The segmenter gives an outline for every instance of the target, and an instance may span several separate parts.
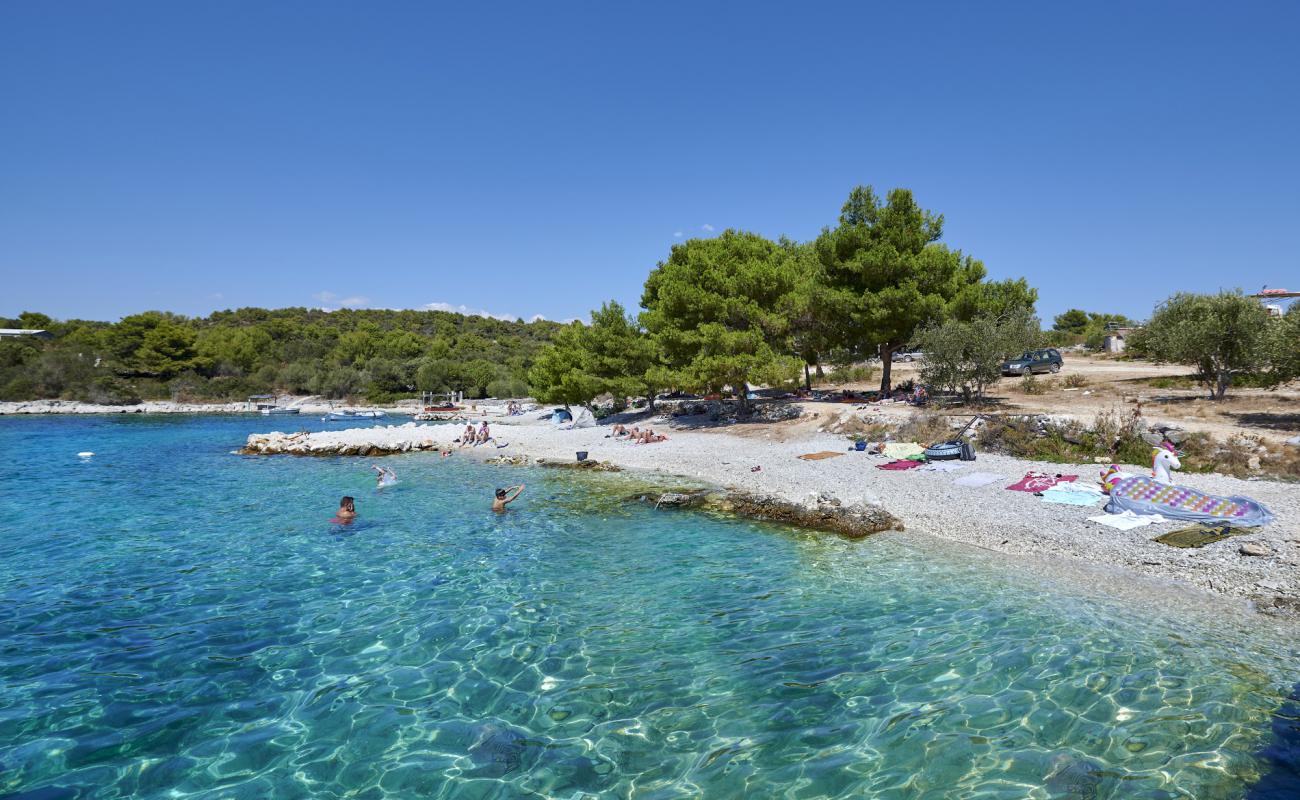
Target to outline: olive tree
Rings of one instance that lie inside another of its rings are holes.
[[[925,355],[919,370],[922,381],[934,387],[961,395],[965,401],[982,400],[988,387],[1000,380],[1002,362],[1009,356],[1034,346],[1041,334],[1038,319],[1024,309],[1018,309],[996,316],[986,315],[967,320],[953,318],[928,324],[919,330],[915,340]]]
[[[1132,338],[1131,343],[1135,351],[1157,362],[1182,364],[1196,368],[1197,377],[1209,390],[1212,399],[1222,399],[1236,377],[1264,373],[1276,359],[1277,339],[1276,322],[1258,301],[1244,296],[1240,291],[1224,291],[1217,294],[1178,293],[1159,305],[1147,325]]]

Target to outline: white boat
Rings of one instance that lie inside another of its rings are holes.
[[[296,415],[300,413],[300,409],[296,408],[273,406],[260,408],[260,413],[264,415]]]
[[[301,409],[294,407],[288,407],[280,406],[276,404],[274,395],[253,395],[248,398],[249,404],[254,404],[257,411],[264,415],[298,415]]]
[[[376,419],[386,417],[386,412],[378,410],[367,410],[363,411],[351,410],[340,410],[336,411],[330,411],[323,419],[326,421],[352,421]]]

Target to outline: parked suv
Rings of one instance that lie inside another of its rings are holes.
[[[1055,373],[1059,372],[1063,365],[1063,360],[1059,351],[1055,347],[1024,352],[1018,357],[1005,361],[1001,366],[1001,371],[1004,376],[1021,375],[1046,372]]]

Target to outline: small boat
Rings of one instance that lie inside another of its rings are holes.
[[[257,411],[264,415],[296,415],[300,413],[300,409],[295,407],[288,407],[280,406],[276,404],[274,395],[253,395],[248,398],[249,403],[254,404]]]
[[[272,406],[266,407],[260,409],[260,413],[264,415],[296,415],[300,413],[300,408]]]
[[[341,410],[337,411],[330,411],[323,419],[326,421],[355,421],[376,419],[386,417],[386,412],[378,410],[366,410],[362,411],[352,410]]]

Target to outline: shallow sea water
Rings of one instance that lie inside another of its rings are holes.
[[[1286,721],[1286,697],[1300,676],[1300,646],[1285,629],[1163,602],[1140,603],[1058,583],[1028,566],[965,548],[895,534],[852,543],[831,536],[687,512],[660,512],[622,499],[630,484],[418,455],[385,459],[401,483],[377,492],[364,459],[247,458],[230,453],[248,433],[286,424],[257,417],[108,417],[0,418],[0,529],[0,796],[210,798],[551,797],[1186,798],[1295,797],[1284,765],[1263,756]],[[491,488],[524,479],[529,487],[508,515],[489,513]],[[355,495],[361,518],[348,528],[329,523],[340,495]]]

